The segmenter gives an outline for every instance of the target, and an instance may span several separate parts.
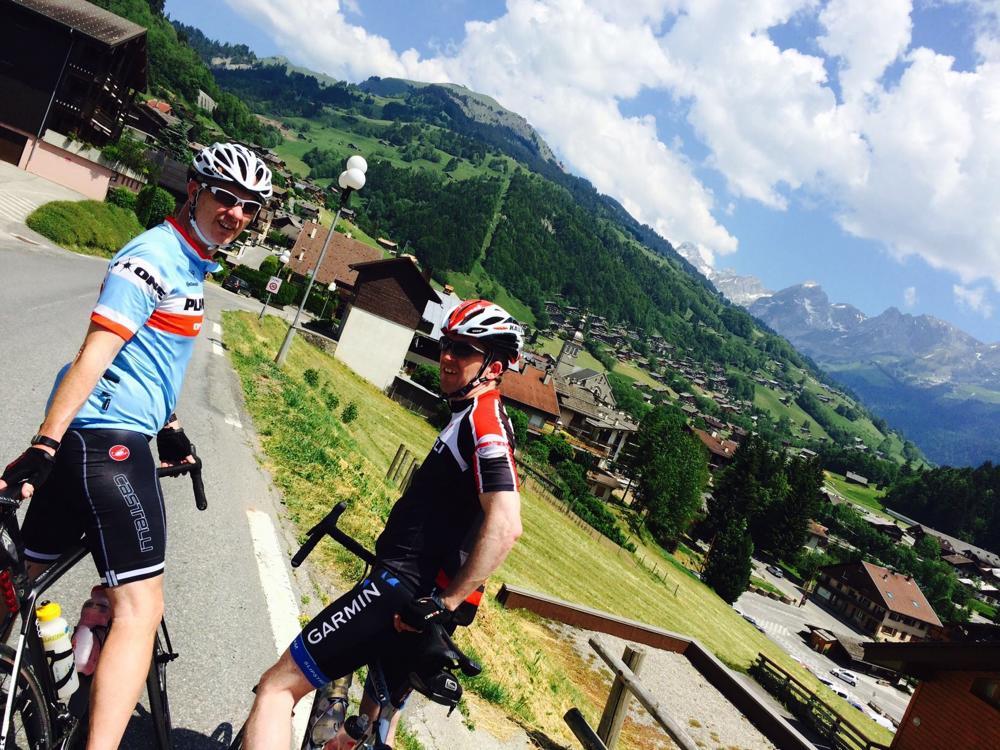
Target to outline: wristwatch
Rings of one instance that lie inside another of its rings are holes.
[[[38,433],[31,438],[30,446],[39,445],[43,445],[57,452],[60,446],[60,442],[42,434]]]

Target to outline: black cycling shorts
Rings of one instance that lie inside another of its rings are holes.
[[[292,657],[307,679],[317,688],[350,673],[377,659],[384,661],[387,680],[392,688],[400,688],[406,676],[391,668],[397,666],[401,655],[413,652],[420,640],[416,634],[396,632],[393,618],[415,596],[409,586],[384,569],[377,570],[329,605],[306,626],[290,647]]]
[[[154,460],[149,445],[150,438],[138,432],[107,429],[72,429],[66,432],[56,456],[56,463],[48,480],[37,489],[29,503],[22,529],[27,560],[39,563],[51,563],[83,538],[105,586],[113,587],[162,574],[164,569],[166,529],[163,501]]]

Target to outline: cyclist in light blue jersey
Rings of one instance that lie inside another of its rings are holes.
[[[110,262],[80,352],[58,373],[41,426],[26,451],[6,467],[0,479],[0,490],[19,485],[22,498],[32,498],[22,529],[30,571],[35,577],[83,536],[112,603],[114,624],[104,645],[92,685],[88,749],[118,748],[147,674],[154,635],[163,612],[163,581],[166,532],[162,497],[149,444],[155,434],[161,463],[192,461],[190,443],[173,414],[188,363],[204,317],[204,275],[218,268],[212,255],[240,235],[272,193],[270,171],[252,151],[238,144],[216,144],[197,153],[188,174],[187,199],[176,215],[130,241]]]

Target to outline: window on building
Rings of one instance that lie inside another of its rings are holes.
[[[983,700],[994,708],[1000,711],[1000,680],[993,678],[979,677],[974,679],[971,687],[971,691],[974,695]]]

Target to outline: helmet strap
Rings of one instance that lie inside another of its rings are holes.
[[[205,246],[207,251],[213,251],[217,249],[229,247],[230,243],[225,244],[212,242],[202,231],[199,226],[196,217],[195,211],[198,200],[204,188],[199,186],[189,207],[189,221],[198,240]]]
[[[470,382],[461,388],[444,395],[449,401],[454,400],[460,400],[464,398],[473,390],[488,380],[484,376],[487,369],[495,360],[494,353],[491,352],[484,358],[484,362],[477,373]]]

